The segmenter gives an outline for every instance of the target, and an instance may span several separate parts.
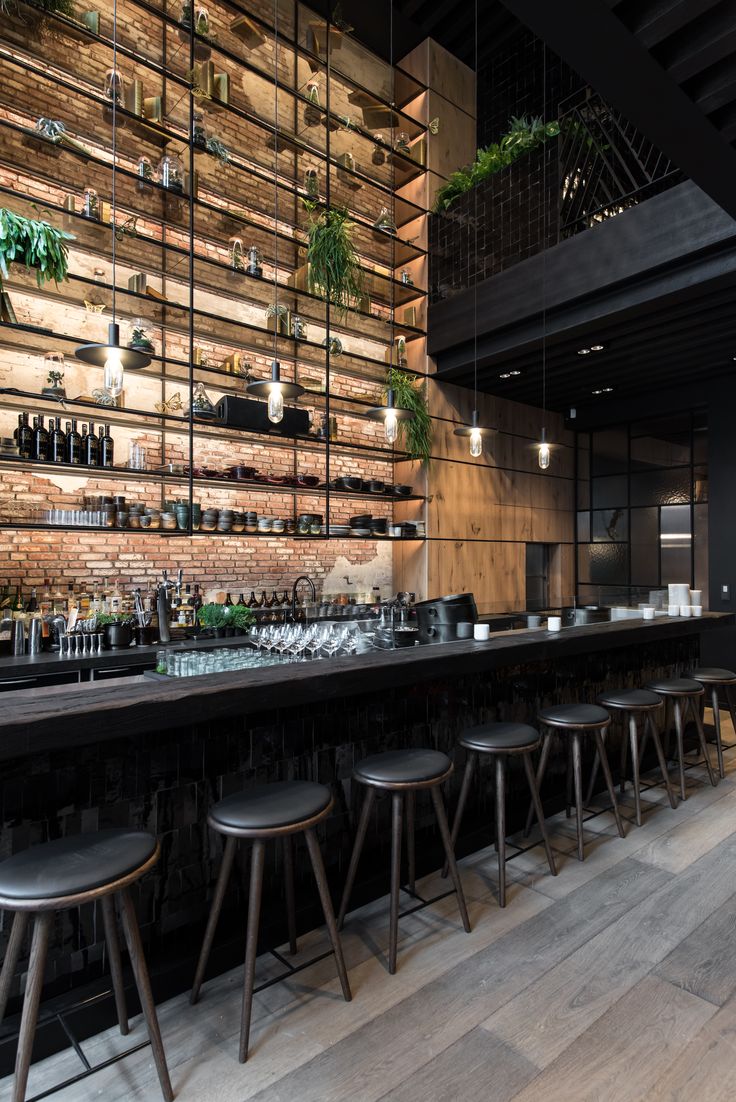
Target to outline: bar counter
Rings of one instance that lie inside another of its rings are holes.
[[[538,708],[556,701],[592,700],[607,687],[640,685],[651,678],[676,674],[698,662],[701,636],[733,622],[733,615],[707,614],[702,618],[625,621],[566,628],[554,635],[538,628],[498,632],[486,642],[465,641],[165,681],[134,675],[108,681],[9,691],[0,695],[1,851],[6,856],[49,838],[112,826],[147,829],[161,838],[162,858],[155,871],[139,884],[136,901],[157,999],[189,987],[220,859],[220,844],[205,825],[211,803],[254,782],[299,778],[321,781],[332,788],[336,804],[321,833],[325,862],[334,895],[339,894],[350,854],[355,794],[350,779],[354,763],[368,754],[403,746],[429,746],[446,752],[462,765],[455,741],[464,727],[498,718],[534,722]],[[91,906],[58,916],[48,966],[46,995],[68,1007],[106,983],[101,922]],[[243,847],[216,939],[212,973],[242,963],[247,847]],[[388,886],[388,801],[378,800],[354,890],[355,905],[382,894]],[[490,773],[481,772],[474,785],[457,848],[462,855],[492,840],[493,802]],[[269,846],[264,883],[263,947],[284,941],[286,923],[280,850]],[[306,853],[296,847],[297,923],[301,932],[322,923]],[[418,875],[441,866],[440,846],[430,805],[419,799],[416,816]],[[559,748],[553,749],[541,797],[549,814],[564,805],[566,762]],[[529,800],[523,773],[509,768],[507,808],[509,834],[519,828]],[[44,656],[0,662],[0,676],[46,670],[69,673],[62,658]],[[14,1023],[8,1018],[0,1033],[0,1074],[15,1051],[7,1039]],[[113,1016],[111,999],[96,1008],[90,1028],[102,1028]],[[457,769],[445,792],[451,815],[456,802],[461,770]],[[150,655],[128,651],[126,660],[153,665],[156,647]],[[21,960],[15,982],[13,1012],[27,960]],[[618,732],[611,731],[611,762],[617,762]],[[49,1051],[56,1043],[49,1032],[37,1051]]]

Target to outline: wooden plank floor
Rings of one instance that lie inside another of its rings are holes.
[[[609,812],[589,821],[585,863],[574,858],[574,825],[562,815],[550,821],[560,873],[552,879],[540,846],[509,863],[508,907],[502,912],[496,904],[495,853],[486,849],[460,864],[474,931],[464,934],[452,896],[402,921],[398,974],[387,975],[387,900],[381,900],[350,916],[343,937],[354,1001],[342,1002],[331,957],[256,996],[249,1063],[236,1062],[242,975],[238,969],[208,984],[196,1008],[182,996],[160,1007],[160,1020],[174,1087],[181,1102],[401,1102],[499,1102],[732,1100],[736,1089],[736,749],[726,752],[728,777],[713,789],[699,766],[688,771],[688,801],[672,811],[660,786],[646,792],[644,824],[637,830],[629,797],[623,803],[628,837],[620,840]],[[52,1096],[56,1101],[155,1102],[161,1097],[148,1048]],[[32,1067],[29,1098],[79,1070],[76,1055],[66,1052]],[[145,1035],[138,1018],[129,1039],[110,1031],[84,1043],[84,1052],[96,1064]],[[327,946],[318,930],[300,943],[301,960]],[[269,955],[259,960],[258,981],[276,972],[277,964]],[[432,876],[419,889],[431,893],[445,884]],[[10,1080],[0,1083],[0,1102],[10,1097]],[[724,718],[724,736],[733,742],[734,731]]]

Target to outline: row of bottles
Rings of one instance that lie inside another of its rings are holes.
[[[247,607],[256,611],[260,609],[291,609],[291,598],[285,589],[280,598],[275,588],[269,598],[265,589],[261,593],[260,598],[256,597],[255,591],[251,591],[247,601],[241,591],[237,602],[233,602],[231,595],[228,591],[224,604],[227,607],[235,604]]]
[[[80,434],[76,418],[67,422],[63,430],[60,417],[50,418],[48,429],[44,423],[44,415],[33,417],[33,423],[29,425],[29,414],[25,412],[18,416],[18,427],[13,431],[20,458],[52,463],[112,468],[114,464],[114,444],[109,425],[100,426],[99,437],[96,432],[94,423],[83,424]]]

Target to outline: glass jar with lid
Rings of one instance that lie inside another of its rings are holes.
[[[167,152],[162,158],[158,167],[158,171],[159,181],[162,186],[182,194],[184,190],[184,172],[182,162],[178,156]]]

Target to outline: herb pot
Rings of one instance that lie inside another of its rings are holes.
[[[132,640],[132,626],[128,623],[116,623],[105,625],[104,629],[105,637],[105,646],[109,649],[117,649],[129,647]]]

